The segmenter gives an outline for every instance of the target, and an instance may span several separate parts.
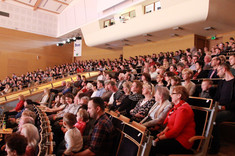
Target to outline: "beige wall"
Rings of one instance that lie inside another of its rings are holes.
[[[233,31],[231,32],[225,33],[216,35],[216,36],[221,37],[223,37],[222,42],[224,43],[230,40],[228,39],[231,37],[235,38],[235,31]]]
[[[108,49],[104,49],[93,47],[88,47],[85,43],[83,39],[82,46],[82,56],[80,57],[76,57],[75,60],[88,60],[92,59],[94,60],[98,59],[97,60],[105,58],[106,59],[114,60],[115,58],[119,58],[120,54],[124,54],[123,53],[122,49],[118,50]]]
[[[57,48],[56,43],[57,39],[49,37],[22,32],[8,29],[0,28],[0,80],[3,80],[7,75],[10,76],[14,73],[18,74],[16,75],[24,74],[28,71],[33,71],[39,68],[44,69],[49,66],[52,66],[69,62],[72,62],[73,44],[67,44]],[[36,59],[38,55],[39,59]]]
[[[194,46],[194,34],[190,35],[189,35],[181,37],[175,37],[170,39],[154,42],[147,43],[135,45],[133,46],[125,46],[123,49],[123,54],[124,58],[128,58],[131,56],[146,55],[155,53],[171,51],[175,51],[181,49],[185,50],[186,48],[190,48]]]

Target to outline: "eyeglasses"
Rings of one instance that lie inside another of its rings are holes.
[[[171,93],[171,95],[178,94],[180,93]]]

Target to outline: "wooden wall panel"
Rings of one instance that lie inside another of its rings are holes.
[[[185,50],[187,48],[192,48],[194,45],[194,34],[191,34],[193,35],[189,35],[180,37],[175,37],[171,39],[164,40],[155,42],[146,43],[130,46],[125,46],[123,49],[123,54],[124,58],[129,58],[130,56],[147,55],[151,55],[154,53],[164,52],[171,51],[175,51],[181,49]]]
[[[57,47],[56,44],[59,40],[55,38],[39,35],[13,30],[2,28],[0,28],[0,80],[4,79],[7,76],[11,76],[13,72],[19,75],[24,74],[28,71],[33,71],[37,69],[44,69],[47,67],[61,64],[66,63],[71,63],[73,58],[73,44],[67,44],[63,46]],[[37,55],[38,57],[40,59],[37,59]]]
[[[82,56],[80,57],[75,57],[75,60],[91,60],[89,59],[97,60],[105,58],[106,59],[114,60],[115,58],[119,58],[120,54],[123,54],[123,51],[121,50],[104,49],[93,47],[88,47],[85,43],[83,39],[82,46]]]

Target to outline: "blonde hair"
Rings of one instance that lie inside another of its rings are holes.
[[[85,110],[87,109],[80,108],[77,114],[77,116],[81,117],[82,119],[83,117],[83,121],[86,122],[89,120],[89,115],[87,111]]]
[[[182,74],[188,74],[192,76],[193,75],[193,71],[189,68],[185,68],[184,70],[183,68]]]
[[[126,86],[128,89],[130,93],[131,89],[132,83],[128,81],[127,81],[123,83],[122,86]]]
[[[27,138],[28,142],[28,146],[35,147],[36,147],[37,144],[39,140],[39,133],[37,128],[32,124],[27,123],[27,124],[22,125],[21,132],[21,134]]]
[[[144,83],[143,86],[143,88],[147,88],[152,96],[155,94],[155,90],[154,86],[150,83]]]

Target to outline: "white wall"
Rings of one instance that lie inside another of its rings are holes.
[[[169,7],[162,7],[162,9],[148,14],[144,14],[143,8],[140,4],[135,8],[137,15],[135,18],[129,20],[124,23],[117,22],[115,25],[105,28],[99,27],[99,21],[96,21],[89,24],[85,25],[81,28],[85,41],[88,46],[95,46],[106,43],[140,35],[153,32],[159,31],[171,28],[176,26],[189,24],[204,21],[208,18],[209,4],[209,0],[179,0],[185,3],[178,3]],[[167,6],[164,3],[170,4],[170,0],[162,1],[162,6]]]
[[[126,0],[122,2],[121,1],[123,0],[115,0],[116,3],[111,4],[115,6],[111,7],[111,5],[107,0],[103,1],[108,3],[103,5],[105,6],[109,6],[108,9],[101,11],[98,8],[98,2],[101,0],[75,0],[59,15],[58,16],[58,25],[59,23],[58,30],[58,37],[66,34],[82,27],[83,26],[95,21],[97,21],[101,18],[104,18],[108,16],[113,15],[118,12],[119,12],[124,9],[141,2],[144,0]]]
[[[0,16],[0,27],[3,27],[11,29],[33,33],[43,35],[55,37],[57,36],[57,22],[58,24],[57,16],[53,14],[48,13],[39,10],[35,11],[30,7],[30,8],[25,7],[20,7],[7,3],[0,1],[0,10],[4,12],[10,13],[10,17],[8,17]]]

